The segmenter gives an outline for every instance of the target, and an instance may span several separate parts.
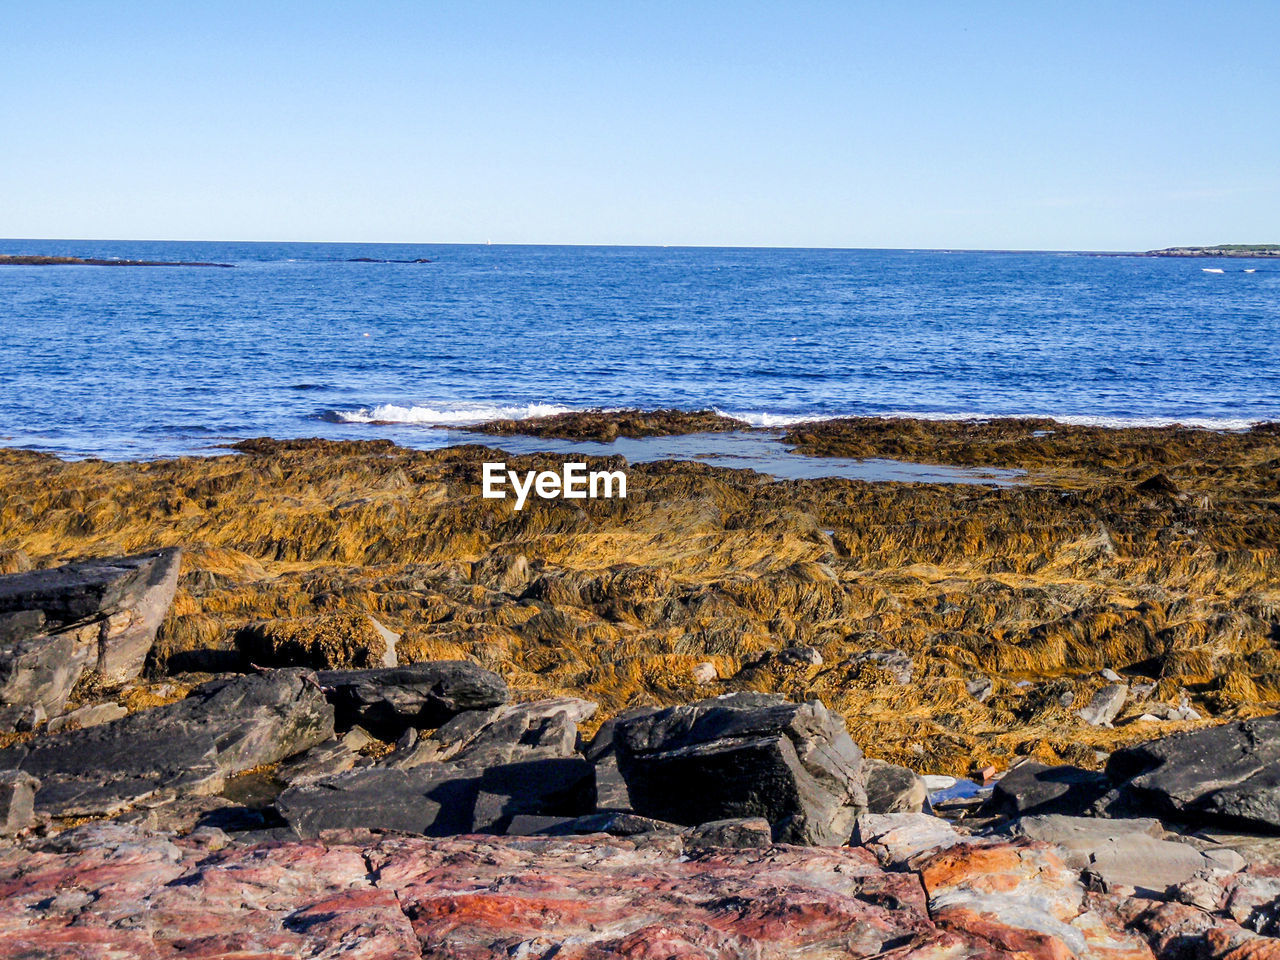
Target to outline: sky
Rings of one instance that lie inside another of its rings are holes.
[[[1280,2],[1096,2],[678,2],[426,2],[51,2],[0,2],[0,237],[50,238],[449,242],[1120,250],[1226,242],[1280,242]]]

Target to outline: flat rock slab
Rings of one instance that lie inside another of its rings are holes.
[[[1049,815],[1024,818],[1011,824],[1009,832],[1013,835],[1055,844],[1066,865],[1078,870],[1089,870],[1110,885],[1133,888],[1141,896],[1162,896],[1169,887],[1189,880],[1200,871],[1210,870],[1229,872],[1227,867],[1243,867],[1243,859],[1228,850],[1207,854],[1186,843],[1164,839],[1164,832],[1158,821],[1147,819],[1122,820]]]
[[[518,816],[577,817],[590,812],[595,802],[591,765],[582,758],[548,758],[481,768],[444,763],[423,764],[410,768],[368,767],[294,786],[277,797],[276,808],[298,836],[309,839],[334,830],[366,828],[434,836],[480,833],[503,833]]]
[[[763,816],[773,827],[775,841],[836,846],[848,841],[857,815],[867,806],[861,775],[862,753],[849,737],[843,720],[815,701],[799,705],[771,695],[740,693],[650,712],[619,721],[612,733],[619,764],[636,814],[692,826],[718,820]]]
[[[88,671],[96,671],[109,684],[123,683],[139,675],[176,590],[182,552],[173,548],[133,556],[88,560],[51,569],[0,576],[0,722],[11,726],[34,707],[49,717],[60,714],[75,683]]]
[[[42,785],[35,798],[36,811],[55,816],[108,815],[158,794],[205,794],[218,792],[232,775],[297,754],[333,736],[333,711],[308,670],[292,669],[215,681],[197,688],[187,699],[90,728],[44,737],[0,751],[0,769],[19,769],[38,778]]]
[[[1146,804],[1153,812],[1195,822],[1227,822],[1280,831],[1280,715],[1227,723],[1218,727],[1182,732],[1114,752],[1108,762],[1107,775],[1121,786],[1121,794],[1136,805]]]
[[[505,681],[496,674],[468,661],[432,661],[396,667],[364,670],[324,671],[317,674],[320,683],[331,690],[330,696],[336,712],[336,723],[341,730],[358,725],[385,739],[396,739],[408,728],[429,729],[439,727],[459,713],[497,707],[507,703],[510,695]]]

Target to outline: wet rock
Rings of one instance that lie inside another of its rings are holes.
[[[1012,835],[1055,844],[1062,852],[1063,862],[1076,870],[1091,870],[1112,889],[1119,885],[1135,889],[1141,896],[1162,897],[1168,887],[1185,882],[1204,870],[1222,870],[1233,862],[1229,851],[1204,853],[1185,843],[1164,839],[1164,830],[1158,821],[1149,819],[1103,819],[1057,815],[1024,817],[1007,828]]]
[[[692,826],[714,820],[761,816],[771,822],[776,842],[837,845],[847,841],[858,813],[865,809],[866,796],[861,777],[861,752],[848,736],[843,720],[815,701],[799,705],[771,695],[740,693],[646,713],[618,722],[614,734],[620,770],[627,784],[633,809],[639,814]]]
[[[391,668],[356,671],[323,671],[317,674],[320,683],[331,690],[337,725],[341,730],[358,724],[383,739],[394,740],[410,727],[425,729],[439,727],[459,713],[496,707],[507,702],[509,695],[505,681],[496,674],[468,661],[432,661]]]
[[[772,843],[772,829],[768,821],[759,817],[753,818],[737,818],[711,822],[688,829],[683,835],[691,846],[742,848],[769,847]]]
[[[1046,814],[1064,814],[1074,816],[1088,813],[1109,790],[1111,785],[1106,775],[1068,765],[1054,766],[1028,761],[1010,769],[994,786],[991,797],[984,809],[988,814],[1012,817]]]
[[[0,714],[0,723],[12,724],[37,705],[49,716],[61,714],[73,687],[87,671],[95,671],[106,685],[120,685],[139,675],[176,590],[182,551],[174,548],[143,554],[83,561],[56,568],[0,576]]]
[[[910,769],[870,758],[864,758],[862,770],[867,797],[867,812],[874,814],[883,814],[905,812],[921,812],[929,796],[924,778]]]
[[[40,785],[39,780],[19,770],[0,770],[0,836],[11,836],[31,826],[34,821],[34,796]]]
[[[1219,821],[1254,825],[1271,830],[1280,829],[1280,717],[1272,716],[1228,723],[1217,727],[1179,733],[1114,752],[1107,763],[1107,775],[1120,786],[1120,795],[1134,805],[1144,806],[1158,814],[1175,816],[1192,822]]]
[[[281,670],[209,682],[178,703],[145,710],[96,727],[44,737],[0,751],[0,767],[20,769],[39,778],[42,786],[36,798],[36,811],[58,816],[108,815],[155,795],[204,794],[220,791],[229,776],[300,753],[333,735],[333,710],[307,670]]]
[[[444,763],[424,764],[407,769],[367,767],[290,787],[276,799],[276,809],[299,837],[316,837],[327,831],[362,828],[436,836],[475,833],[504,833],[516,816],[578,817],[590,812],[594,805],[592,766],[582,758],[551,758],[480,768]]]
[[[241,628],[235,636],[236,645],[246,663],[262,666],[304,666],[319,670],[344,669],[364,669],[396,666],[396,644],[399,637],[371,616],[364,614],[333,613],[316,617],[255,621]]]
[[[1127,686],[1120,683],[1112,683],[1097,691],[1093,696],[1087,706],[1077,712],[1077,716],[1092,726],[1109,726],[1123,708],[1128,694]]]

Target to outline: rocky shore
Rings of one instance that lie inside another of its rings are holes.
[[[1014,487],[794,481],[691,463],[632,465],[626,500],[539,501],[523,510],[479,496],[480,463],[497,457],[531,470],[554,462],[474,446],[419,453],[376,442],[248,441],[226,456],[144,463],[64,462],[39,453],[0,450],[0,957],[655,957],[1015,956],[1239,960],[1280,955],[1280,590],[1280,431],[1223,433],[1177,428],[1113,431],[1030,420],[959,424],[850,420],[794,427],[786,440],[805,453],[1022,468],[1027,481]],[[705,418],[666,411],[559,419],[545,431],[703,430]]]

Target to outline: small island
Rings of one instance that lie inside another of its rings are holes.
[[[0,255],[0,265],[31,266],[51,266],[74,265],[101,266],[135,266],[139,267],[156,266],[208,267],[232,268],[233,264],[204,262],[158,261],[99,258],[86,258],[63,256],[19,255]]]
[[[1174,247],[1148,251],[1139,255],[1151,257],[1234,257],[1239,258],[1280,257],[1280,244],[1220,244],[1208,246]]]

